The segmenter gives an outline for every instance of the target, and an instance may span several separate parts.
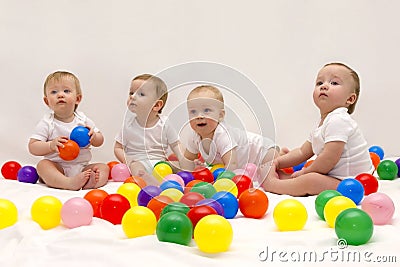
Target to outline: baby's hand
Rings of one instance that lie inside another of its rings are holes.
[[[57,137],[50,142],[50,150],[57,153],[59,152],[58,147],[64,147],[63,143],[67,142],[68,141],[68,137],[64,136],[60,136],[58,137]]]
[[[90,140],[90,144],[92,144],[95,139],[96,135],[96,133],[95,133],[93,128],[87,125],[84,126],[89,129],[89,133],[88,134],[90,137],[89,142]]]
[[[305,173],[301,170],[299,171],[297,171],[291,174],[291,178],[295,178],[299,176],[304,174]]]
[[[204,167],[208,166],[199,159],[196,159],[193,161],[195,165],[195,167],[200,167],[198,166]]]

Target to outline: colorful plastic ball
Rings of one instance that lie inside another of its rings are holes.
[[[64,225],[68,228],[75,228],[81,226],[88,225],[91,223],[93,216],[93,209],[90,203],[86,199],[79,197],[75,197],[66,201],[63,205],[61,209],[61,218]]]
[[[196,184],[201,183],[203,182],[200,180],[193,180],[188,183],[186,185],[184,189],[184,193],[190,192],[191,190]]]
[[[327,202],[332,198],[340,195],[342,194],[335,190],[325,190],[320,193],[315,200],[315,209],[319,217],[323,220],[325,220],[324,213],[324,209]]]
[[[162,162],[164,163],[159,163],[154,166],[152,173],[153,176],[160,182],[162,181],[164,177],[168,175],[173,173],[173,171],[170,165],[166,163]]]
[[[193,208],[197,202],[201,201],[202,200],[206,198],[201,194],[196,192],[186,192],[188,193],[183,193],[185,194],[181,197],[180,202],[186,204],[188,207]]]
[[[185,183],[183,179],[179,175],[175,174],[170,174],[166,176],[165,176],[162,181],[162,182],[169,181],[174,181],[178,183],[180,186],[181,184],[182,190],[185,185]]]
[[[162,191],[167,190],[165,189],[173,188],[178,190],[182,192],[184,191],[183,187],[177,182],[175,181],[166,181],[162,182],[160,186],[159,186]]]
[[[369,148],[369,152],[372,152],[377,154],[381,160],[384,158],[384,150],[379,146],[372,146]]]
[[[307,162],[305,161],[295,166],[293,166],[293,168],[294,172],[299,171],[304,167]]]
[[[80,150],[79,146],[75,141],[71,140],[66,140],[68,141],[63,143],[63,147],[58,147],[59,153],[59,157],[64,160],[66,161],[70,161],[76,159],[78,156],[80,152]]]
[[[111,171],[111,176],[114,182],[123,182],[128,178],[131,176],[130,170],[129,169],[127,165],[123,163],[119,163],[114,166],[113,167]]]
[[[167,242],[179,244],[188,246],[192,238],[193,227],[191,222],[187,215],[180,212],[175,211],[171,211],[161,216],[156,227],[156,234],[159,241],[163,242]]]
[[[4,163],[1,169],[1,172],[4,178],[6,179],[17,180],[17,174],[18,172],[21,168],[22,167],[18,162],[14,161],[9,161],[5,163]]]
[[[223,179],[232,179],[236,174],[232,171],[226,170],[222,172],[218,175],[216,180]]]
[[[371,217],[365,212],[357,208],[350,208],[341,212],[337,217],[335,225],[335,231],[338,238],[346,240],[347,244],[356,246],[365,244],[369,241],[373,234],[373,223]]]
[[[190,181],[194,180],[194,178],[191,172],[185,171],[180,171],[175,174],[179,175],[183,180],[185,185],[187,185]]]
[[[38,182],[39,176],[37,172],[35,167],[31,166],[25,166],[21,168],[20,168],[17,174],[17,178],[19,182],[30,183],[34,184]]]
[[[217,201],[214,199],[210,199],[206,198],[206,199],[201,200],[195,204],[196,208],[198,206],[209,206],[213,208],[220,216],[224,216],[224,209],[222,205]]]
[[[233,171],[235,174],[236,175],[247,175],[248,177],[249,173],[245,170],[240,168],[238,169],[233,170]]]
[[[210,167],[210,172],[213,173],[214,171],[218,169],[226,167],[223,165],[225,164],[219,163],[212,165],[211,169]]]
[[[218,176],[222,173],[226,171],[226,169],[224,168],[217,168],[219,169],[215,169],[212,173],[214,178],[214,181],[217,180]]]
[[[175,202],[179,202],[181,198],[183,195],[182,191],[179,190],[175,188],[169,188],[164,190],[159,194],[162,195],[167,196],[174,200]]]
[[[383,225],[388,224],[391,220],[395,211],[395,207],[393,202],[391,198],[387,195],[383,193],[377,192],[366,196],[361,204],[361,209],[365,211],[370,216],[372,220],[375,225]]]
[[[42,196],[34,201],[31,207],[31,216],[34,221],[39,224],[42,229],[47,230],[55,227],[59,225],[61,221],[61,216],[62,202],[57,198],[53,196]]]
[[[93,211],[93,216],[96,217],[101,218],[100,210],[100,206],[103,201],[108,195],[109,194],[105,191],[101,189],[92,189],[84,195],[84,199],[86,199],[91,204]]]
[[[400,177],[400,158],[395,161],[395,162],[398,168],[398,171],[397,176]]]
[[[354,178],[357,180],[363,185],[364,189],[364,195],[366,196],[372,193],[374,193],[378,191],[379,184],[377,178],[374,176],[370,174],[366,173],[362,173],[358,175]]]
[[[213,185],[217,192],[224,191],[226,191],[232,193],[235,197],[235,199],[238,195],[238,189],[235,183],[235,182],[230,179],[226,178],[221,178],[223,179],[217,179],[219,180],[215,181]]]
[[[251,188],[246,190],[240,195],[239,200],[239,208],[241,212],[245,217],[258,219],[264,216],[267,211],[269,205],[269,201],[267,195],[262,191],[258,189]]]
[[[129,238],[133,238],[137,237],[150,235],[154,234],[156,228],[157,222],[156,216],[154,214],[149,208],[140,206],[136,206],[129,209],[124,215],[121,222],[122,228],[125,234]]]
[[[157,220],[159,219],[162,211],[167,205],[174,202],[170,197],[162,195],[160,195],[153,198],[148,202],[147,207],[148,208],[153,211],[154,215],[155,215]]]
[[[217,192],[213,185],[209,183],[205,182],[202,182],[195,184],[190,191],[191,192],[197,192],[201,194],[206,198],[210,198]]]
[[[137,184],[133,183],[124,183],[118,187],[117,192],[119,194],[125,197],[129,201],[130,205],[130,207],[138,206],[138,201],[137,201],[139,193],[142,190]]]
[[[220,191],[213,195],[212,199],[213,199],[220,203],[224,210],[224,214],[223,216],[228,219],[231,219],[235,217],[238,211],[239,205],[236,196],[229,192],[224,191]]]
[[[258,181],[259,179],[258,166],[253,163],[248,163],[244,166],[244,170],[248,173],[248,175],[253,181],[255,180]]]
[[[88,146],[90,142],[89,129],[83,126],[77,126],[71,131],[70,135],[70,139],[74,141],[78,144],[78,146],[82,148]]]
[[[377,154],[373,152],[369,152],[371,160],[375,170],[376,170],[381,160],[379,156]]]
[[[383,180],[393,180],[397,177],[398,169],[397,164],[390,160],[382,160],[378,166],[377,171],[379,178]]]
[[[147,206],[148,202],[154,197],[160,195],[161,191],[160,187],[149,185],[143,188],[142,188],[137,197],[138,205],[143,206]]]
[[[353,200],[347,197],[343,196],[338,196],[331,198],[326,204],[324,210],[324,216],[325,220],[329,227],[333,228],[335,225],[335,221],[338,215],[343,211],[350,208],[355,208],[357,207]]]
[[[306,162],[303,167],[304,168],[306,168],[310,166],[314,161],[315,160],[310,160],[306,161]]]
[[[140,188],[144,188],[147,184],[145,180],[141,177],[137,176],[131,176],[127,178],[124,182],[125,183],[133,183],[137,184]]]
[[[250,177],[246,175],[237,175],[232,178],[232,181],[235,183],[238,190],[237,197],[239,198],[242,193],[246,190],[250,188],[253,188],[253,183]]]
[[[103,201],[101,205],[100,206],[100,210],[101,218],[110,222],[115,225],[120,224],[121,224],[121,222],[122,218],[126,211],[130,209],[130,204],[127,198],[119,194],[109,194]]]
[[[165,214],[172,211],[180,212],[184,214],[187,214],[190,209],[186,204],[179,202],[174,202],[167,204],[162,210],[160,214],[160,218],[161,217]]]
[[[159,162],[155,163],[154,167],[158,165],[159,164],[166,164],[171,167],[171,164],[167,161],[157,161]]]
[[[227,251],[229,248],[233,239],[233,230],[231,225],[228,220],[223,217],[219,215],[208,215],[199,220],[194,230],[194,239],[200,251],[207,253],[219,253]]]
[[[338,192],[354,201],[354,202],[357,206],[361,201],[364,196],[364,188],[362,184],[357,180],[352,178],[348,178],[343,180],[338,184],[337,189]]]
[[[110,171],[109,172],[109,176],[108,178],[109,180],[112,179],[111,174],[112,168],[116,165],[121,163],[118,161],[111,161],[107,163],[107,167],[108,166]]]
[[[297,231],[303,229],[307,221],[308,217],[307,211],[304,205],[299,201],[295,199],[286,199],[281,201],[276,205],[274,209],[273,214],[274,221],[279,231]]]
[[[208,215],[213,215],[211,214],[218,215],[218,214],[215,210],[215,209],[209,206],[198,206],[191,208],[187,214],[187,215],[191,221],[193,226],[193,228],[195,228],[199,220]]]
[[[167,158],[168,161],[170,162],[175,161],[179,161],[177,156],[175,155],[177,154],[171,153]]]
[[[214,177],[213,175],[208,168],[203,167],[198,169],[197,169],[192,172],[192,174],[195,180],[198,180],[209,183],[213,183],[214,181]]]
[[[280,170],[287,174],[291,174],[295,172],[294,171],[293,167],[286,167],[288,168],[283,168]]]
[[[18,212],[17,208],[14,203],[9,200],[5,199],[0,199],[0,230],[7,227],[14,225],[17,222],[18,218]]]

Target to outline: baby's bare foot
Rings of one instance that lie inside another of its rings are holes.
[[[88,170],[90,171],[89,179],[88,179],[86,184],[84,185],[82,189],[89,189],[94,188],[97,182],[96,179],[96,172],[92,170]]]
[[[87,183],[90,178],[91,172],[93,171],[89,170],[86,170],[73,177],[70,177],[69,180],[69,184],[67,189],[74,190],[79,190]]]

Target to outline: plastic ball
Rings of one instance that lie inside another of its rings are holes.
[[[341,193],[342,195],[347,197],[354,201],[355,204],[358,205],[362,199],[364,195],[364,188],[362,184],[357,180],[352,178],[348,178],[343,180],[339,183],[337,187],[337,191]]]
[[[214,181],[217,180],[218,176],[222,173],[226,171],[226,169],[224,168],[217,168],[219,169],[215,169],[212,173],[214,178]]]
[[[109,194],[105,191],[101,189],[92,189],[84,195],[84,199],[86,199],[91,204],[93,211],[93,216],[96,217],[101,218],[100,210],[100,206],[103,201],[108,195]]]
[[[177,158],[176,154],[172,153],[169,155],[168,154],[167,160],[170,162],[175,161],[179,161],[178,156]]]
[[[381,160],[384,158],[384,150],[379,146],[372,146],[369,148],[369,152],[372,152],[377,154]]]
[[[327,202],[332,198],[340,195],[342,194],[335,190],[325,190],[320,193],[315,200],[315,209],[319,217],[323,220],[325,220],[324,213],[324,209]]]
[[[369,241],[373,234],[373,223],[371,217],[365,212],[357,208],[350,208],[341,212],[337,217],[335,225],[335,231],[338,238],[346,240],[348,245],[360,245],[365,244]]]
[[[288,168],[283,168],[280,170],[287,174],[291,174],[295,172],[294,171],[293,167],[286,167]]]
[[[200,206],[209,206],[213,208],[220,216],[224,216],[224,209],[222,205],[217,201],[214,199],[204,199],[202,200],[201,200],[195,204],[195,207]]]
[[[244,166],[244,170],[248,173],[248,175],[253,181],[255,180],[258,181],[259,179],[258,166],[253,163],[248,163]]]
[[[176,202],[180,201],[180,200],[183,195],[182,191],[179,190],[175,188],[169,188],[164,190],[159,194],[162,195],[167,196],[174,200]]]
[[[86,199],[79,197],[75,197],[66,201],[63,205],[61,209],[61,218],[64,225],[69,228],[75,228],[81,226],[88,225],[91,223],[93,216],[93,209],[90,203]]]
[[[219,163],[212,165],[211,169],[210,167],[210,172],[213,173],[214,171],[218,169],[226,167],[223,165],[225,164]]]
[[[110,171],[109,172],[109,176],[108,178],[109,180],[112,179],[111,174],[112,168],[116,165],[121,163],[118,161],[111,161],[107,163],[107,167],[108,166]]]
[[[80,150],[79,146],[75,141],[71,140],[67,140],[67,142],[63,143],[63,147],[58,147],[59,153],[59,157],[64,160],[67,161],[71,161],[78,157]]]
[[[137,176],[131,176],[127,178],[124,182],[125,183],[134,183],[136,184],[141,188],[145,187],[147,184],[145,180],[141,177]]]
[[[239,208],[241,212],[245,217],[258,219],[264,216],[267,211],[269,205],[269,201],[267,195],[262,191],[258,189],[247,189],[240,195],[239,200]]]
[[[236,174],[232,171],[226,170],[222,172],[218,175],[216,180],[223,179],[232,179]]]
[[[306,161],[306,162],[303,167],[304,168],[306,168],[310,166],[314,161],[315,160],[310,160]]]
[[[305,161],[295,166],[293,166],[293,168],[294,172],[299,171],[304,167],[307,162]]]
[[[190,192],[197,192],[201,194],[206,198],[210,198],[217,192],[215,188],[214,188],[212,184],[205,182],[201,182],[196,184],[191,188]]]
[[[398,169],[397,164],[390,160],[382,160],[378,166],[377,171],[379,178],[383,180],[393,180],[397,177]]]
[[[0,199],[0,230],[7,227],[14,225],[17,222],[18,218],[18,212],[17,208],[14,203],[9,200],[5,199]]]
[[[248,177],[249,173],[245,170],[240,168],[238,169],[233,170],[233,171],[237,177],[238,174],[239,175],[247,175]]]
[[[100,210],[101,218],[110,222],[115,225],[120,224],[121,224],[121,222],[122,218],[126,211],[130,209],[130,204],[128,200],[123,196],[119,194],[110,194],[103,200],[100,206]]]
[[[114,182],[123,182],[128,178],[131,176],[130,170],[129,169],[127,165],[123,163],[119,163],[114,166],[113,167],[111,171],[111,176]]]
[[[193,180],[188,183],[186,185],[184,189],[184,193],[190,192],[191,190],[196,184],[201,183],[203,182],[200,180]]]
[[[274,221],[279,231],[297,231],[303,229],[307,221],[308,217],[307,211],[304,205],[299,201],[295,199],[286,199],[281,201],[276,205],[274,209],[273,214]]]
[[[168,175],[173,173],[173,171],[170,165],[166,163],[159,163],[155,165],[152,172],[152,175],[160,182],[162,181],[164,177]]]
[[[34,201],[31,207],[31,214],[33,221],[39,224],[42,229],[47,230],[55,227],[59,225],[61,221],[61,216],[62,202],[58,198],[51,196],[42,196]]]
[[[17,178],[19,182],[30,183],[34,184],[38,182],[39,176],[35,167],[31,166],[25,166],[21,168],[20,168],[17,174]]]
[[[343,196],[338,196],[331,198],[326,204],[324,210],[324,216],[325,220],[329,227],[333,228],[335,224],[335,221],[338,215],[343,211],[350,208],[356,208],[356,203],[355,205],[354,201],[347,197]]]
[[[183,188],[178,182],[174,181],[165,181],[163,182],[162,182],[160,186],[159,186],[162,191],[167,190],[165,189],[173,188],[178,190],[182,192],[182,194],[184,190]]]
[[[180,212],[184,214],[187,214],[190,209],[186,204],[179,202],[174,202],[167,204],[162,210],[160,214],[160,218],[161,217],[165,214],[172,211]]]
[[[160,187],[149,185],[143,188],[142,188],[137,197],[138,205],[143,206],[147,206],[148,202],[154,197],[160,195],[161,191]]]
[[[213,199],[220,203],[224,210],[224,214],[223,216],[228,219],[231,219],[235,217],[238,211],[239,205],[236,196],[229,192],[224,191],[220,191],[213,195],[212,199]]]
[[[182,189],[185,185],[185,183],[183,179],[179,175],[175,174],[170,174],[166,176],[165,176],[162,181],[162,182],[169,181],[173,181],[177,182],[181,185]]]
[[[121,185],[120,185],[117,190],[117,193],[123,196],[129,201],[130,205],[130,207],[138,206],[138,201],[137,201],[139,193],[142,190],[137,184],[133,183],[125,183]]]
[[[88,146],[90,142],[89,129],[83,126],[77,126],[71,131],[70,135],[70,139],[74,141],[78,144],[78,146],[82,148]]]
[[[214,177],[213,175],[208,168],[203,168],[205,167],[201,168],[200,168],[193,171],[192,174],[195,180],[198,180],[209,183],[213,183],[214,181]]]
[[[221,178],[223,179],[218,179],[213,185],[217,192],[224,191],[226,191],[232,193],[235,197],[235,199],[238,195],[238,189],[235,183],[235,182],[230,179],[226,178]]]
[[[369,152],[372,163],[375,169],[376,170],[381,160],[379,156],[377,154],[373,152]]]
[[[163,242],[167,242],[179,244],[188,246],[192,238],[192,234],[193,230],[192,224],[189,218],[184,214],[180,212],[175,211],[171,211],[163,215],[158,222],[156,229],[156,234],[159,241]]]
[[[228,220],[223,217],[219,215],[208,215],[199,220],[194,230],[194,239],[200,251],[207,253],[219,253],[227,251],[229,248],[233,239],[233,230],[231,225]]]
[[[379,184],[377,178],[374,176],[370,174],[366,173],[362,173],[358,175],[354,178],[357,180],[363,185],[364,189],[364,195],[366,196],[372,193],[374,193],[378,191]]]
[[[153,198],[148,202],[147,207],[148,208],[153,211],[154,215],[155,215],[157,220],[159,219],[162,211],[167,205],[174,202],[171,198],[167,196],[160,195]]]
[[[189,207],[191,208],[195,206],[196,203],[206,198],[201,194],[196,192],[186,192],[188,193],[183,193],[185,194],[181,197],[180,202],[185,204]]]
[[[395,162],[398,168],[398,171],[397,176],[400,177],[400,158],[395,161]]]
[[[232,178],[232,181],[235,183],[238,190],[237,197],[239,198],[242,193],[246,190],[250,188],[253,188],[253,183],[250,177],[246,175],[237,175]]]
[[[180,176],[183,180],[185,185],[187,185],[190,181],[194,180],[194,178],[191,172],[185,171],[182,171],[175,173]]]
[[[195,228],[199,220],[208,215],[210,215],[215,214],[213,215],[218,215],[218,214],[215,210],[215,209],[209,206],[198,206],[189,210],[189,211],[187,214],[187,215],[191,221],[193,226],[193,228]]]
[[[123,231],[128,238],[133,238],[137,237],[150,235],[154,234],[156,228],[157,222],[156,216],[154,214],[149,208],[140,206],[136,206],[131,208],[123,215],[121,223]]]
[[[369,195],[365,197],[365,198],[361,204],[361,208],[370,216],[372,220],[375,225],[383,225],[388,224],[391,220],[395,211],[395,207],[393,202],[391,198],[387,195],[383,193],[377,192]]]
[[[6,179],[17,180],[17,174],[20,169],[21,169],[21,165],[18,162],[14,161],[7,161],[9,162],[4,163],[1,169],[1,172],[4,178]]]

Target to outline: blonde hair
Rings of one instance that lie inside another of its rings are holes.
[[[195,88],[189,93],[188,98],[188,99],[190,98],[192,94],[205,92],[209,92],[212,93],[214,98],[222,103],[224,103],[224,99],[222,94],[220,90],[217,88],[213,86],[209,85],[202,85]]]
[[[143,74],[136,76],[132,81],[138,80],[142,80],[147,82],[150,81],[154,85],[156,93],[156,95],[158,98],[158,100],[162,100],[163,101],[163,105],[159,111],[157,112],[160,113],[161,113],[164,107],[168,97],[168,93],[167,86],[163,80],[156,76],[149,74]]]
[[[56,72],[49,74],[46,79],[44,83],[43,92],[44,92],[44,96],[48,96],[46,94],[46,89],[49,83],[52,82],[56,81],[57,82],[67,78],[73,80],[75,85],[76,91],[77,96],[82,96],[82,91],[79,80],[75,75],[69,72],[65,71],[56,71]],[[75,106],[75,110],[77,109],[78,105],[77,103]]]
[[[354,92],[356,95],[357,96],[355,102],[348,107],[348,113],[351,114],[354,112],[356,104],[358,100],[360,92],[360,80],[358,75],[353,69],[346,65],[342,63],[336,62],[332,62],[334,63],[329,63],[324,65],[324,67],[329,66],[341,66],[349,70],[350,72],[350,74],[353,79],[355,85],[354,88]]]

